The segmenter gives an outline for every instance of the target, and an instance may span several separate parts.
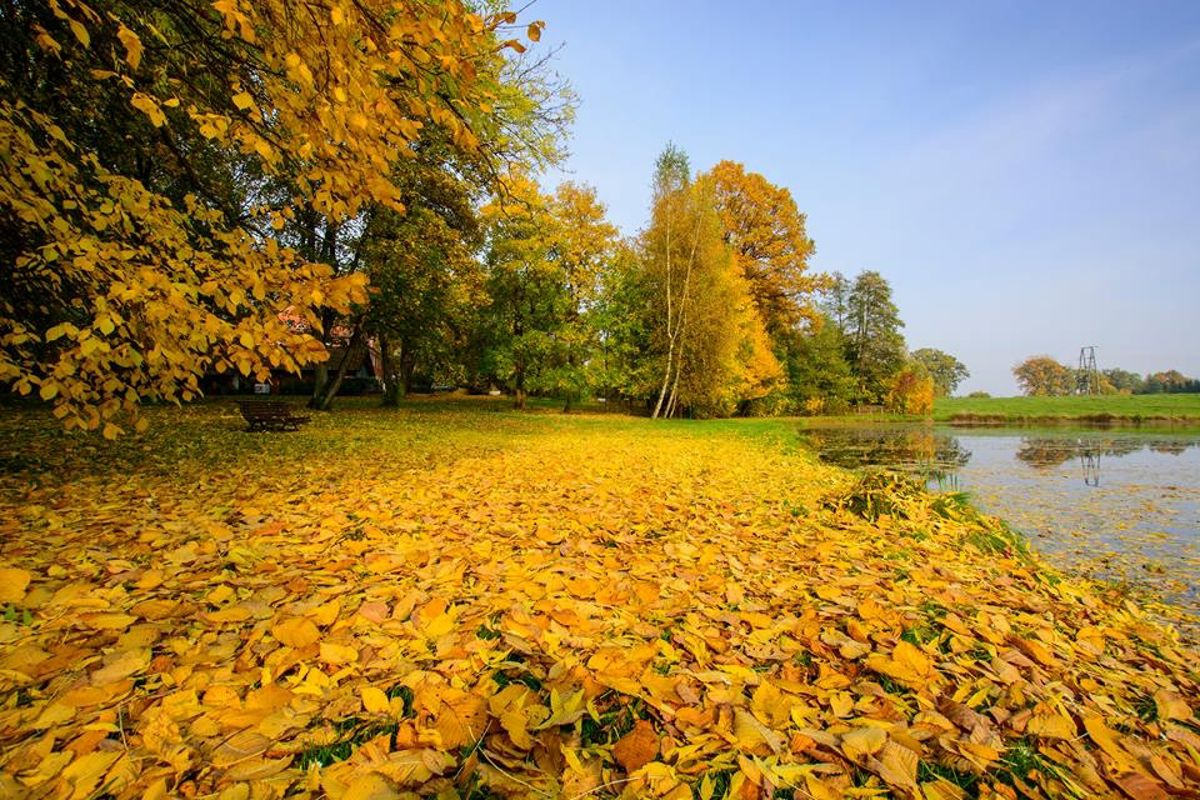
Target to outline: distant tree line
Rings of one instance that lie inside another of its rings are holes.
[[[1063,396],[1077,393],[1084,382],[1079,370],[1061,363],[1047,355],[1030,356],[1013,368],[1013,374],[1022,391],[1028,396]],[[1149,373],[1144,376],[1121,368],[1111,368],[1100,371],[1098,388],[1100,394],[1137,394],[1200,393],[1200,380],[1186,376],[1177,370]]]

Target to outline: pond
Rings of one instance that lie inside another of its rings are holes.
[[[802,436],[825,461],[852,468],[874,466],[905,470],[926,480],[934,490],[967,492],[978,509],[1004,518],[1060,567],[1147,591],[1200,619],[1200,431],[1171,429],[1082,429],[966,428],[919,425],[865,424],[802,430]]]

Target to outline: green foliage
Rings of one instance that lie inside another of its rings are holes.
[[[825,316],[818,316],[808,332],[792,332],[787,341],[785,366],[787,373],[788,395],[796,412],[810,414],[843,414],[856,394],[856,382],[845,356],[845,337],[838,325]]]
[[[562,398],[568,407],[588,395],[591,375],[588,368],[598,342],[593,314],[602,276],[613,261],[616,245],[616,229],[604,219],[604,210],[592,189],[564,183],[553,197],[543,196],[533,182],[519,175],[513,179],[513,198],[492,203],[483,210],[488,232],[484,259],[486,300],[476,333],[482,355],[478,370],[482,376],[505,384],[515,393],[520,407],[529,391]]]
[[[889,391],[891,378],[901,369],[906,357],[906,345],[900,330],[903,325],[896,306],[892,300],[891,287],[878,272],[864,271],[856,277],[847,297],[845,330],[848,361],[857,380],[861,400],[871,403],[881,403]]]
[[[941,397],[950,396],[961,381],[970,376],[969,369],[953,356],[940,350],[932,348],[921,348],[911,353],[911,358],[922,366],[933,380],[936,396]]]

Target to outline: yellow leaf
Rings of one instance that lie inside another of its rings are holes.
[[[84,798],[90,796],[109,768],[122,753],[115,751],[96,751],[75,759],[62,771],[61,778],[67,785],[73,787],[72,798]]]
[[[1179,694],[1161,688],[1153,694],[1159,718],[1163,719],[1186,720],[1192,718],[1192,711],[1188,704]]]
[[[1028,733],[1049,738],[1072,739],[1077,735],[1077,729],[1071,718],[1061,714],[1053,714],[1044,713],[1033,715],[1029,720],[1026,727]]]
[[[73,34],[80,43],[85,47],[90,47],[90,36],[85,26],[81,23],[73,19],[69,19],[68,22]]]
[[[139,65],[143,51],[143,47],[139,37],[132,31],[122,24],[118,31],[117,35],[126,52],[126,60],[131,69],[136,70]]]
[[[166,118],[157,101],[147,94],[140,92],[135,92],[131,97],[130,101],[131,105],[146,114],[155,127],[160,127],[166,122]]]
[[[545,24],[541,21],[535,21],[527,26],[527,35],[530,40],[536,42],[540,40],[542,26]]]
[[[397,800],[401,795],[387,779],[377,773],[371,772],[356,778],[341,796],[341,800]]]
[[[1090,712],[1083,717],[1083,721],[1086,732],[1093,742],[1114,760],[1121,771],[1133,770],[1133,766],[1129,754],[1116,742],[1116,733],[1107,726],[1099,715]]]
[[[311,645],[319,640],[321,635],[314,622],[306,617],[294,617],[279,622],[272,629],[272,635],[283,644],[298,649],[302,649]]]
[[[359,655],[357,650],[353,647],[334,643],[321,642],[319,652],[319,659],[323,662],[335,665],[354,663],[358,660]]]
[[[963,800],[966,795],[962,789],[944,778],[939,778],[935,780],[921,784],[921,790],[925,800]]]
[[[878,758],[872,757],[867,765],[880,776],[887,784],[913,792],[917,789],[916,778],[919,759],[916,753],[890,739],[885,744]]]
[[[638,720],[632,730],[616,742],[612,751],[614,759],[629,773],[634,772],[657,757],[660,745],[659,738],[651,723],[646,720]]]
[[[150,661],[150,648],[141,648],[124,651],[115,656],[111,661],[91,674],[91,680],[94,686],[102,686],[110,684],[134,674],[146,668]]]
[[[879,727],[859,727],[843,735],[841,741],[842,754],[853,761],[858,762],[866,756],[875,754],[881,750],[888,740],[887,733]]]
[[[369,713],[387,713],[390,709],[390,703],[385,693],[376,687],[366,686],[360,690],[360,696],[364,709]]]
[[[899,641],[893,653],[893,657],[897,662],[906,666],[918,675],[927,675],[931,670],[931,664],[929,658],[917,647],[906,641]]]
[[[99,630],[118,630],[126,628],[133,623],[137,621],[137,617],[128,614],[112,612],[108,613],[87,614],[80,617],[80,621],[92,628]]]
[[[240,110],[246,110],[252,108],[254,105],[254,100],[251,94],[248,92],[243,91],[233,96],[232,100],[235,106]]]
[[[314,621],[317,625],[324,626],[329,626],[337,619],[341,609],[341,601],[335,599],[316,608],[308,612],[308,617]]]
[[[31,572],[18,568],[0,568],[0,603],[19,603],[24,599],[27,587],[31,579]]]
[[[564,696],[556,690],[551,690],[551,715],[533,730],[541,730],[553,727],[573,724],[586,713],[586,703],[585,694],[582,689]]]
[[[734,708],[734,715],[733,734],[736,738],[739,747],[748,752],[754,752],[765,755],[767,750],[778,753],[784,745],[784,736],[768,728],[761,723],[750,713],[741,708]]]

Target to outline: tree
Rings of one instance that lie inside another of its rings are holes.
[[[741,403],[765,395],[782,374],[751,296],[749,285],[724,238],[724,230],[717,211],[716,183],[710,175],[691,180],[686,155],[669,145],[657,162],[651,224],[642,236],[642,252],[653,295],[652,345],[661,361],[661,377],[652,415],[669,417],[685,409],[694,415],[717,416],[731,414]]]
[[[902,367],[892,378],[885,401],[887,408],[893,412],[912,415],[927,415],[932,413],[935,390],[935,382],[920,362],[912,361]]]
[[[490,304],[484,315],[485,371],[508,384],[514,392],[516,407],[522,408],[530,391],[563,398],[565,411],[588,390],[587,366],[596,343],[591,317],[600,277],[613,257],[617,229],[605,220],[605,211],[591,188],[565,182],[552,197],[543,195],[532,180],[518,176],[512,180],[512,197],[506,203],[498,199],[484,208],[488,242],[485,257]]]
[[[931,348],[920,348],[911,354],[912,359],[919,363],[933,380],[935,393],[939,397],[946,397],[953,393],[958,384],[970,375],[969,370],[956,358],[942,351]]]
[[[37,390],[67,425],[118,435],[117,415],[135,414],[141,398],[187,400],[198,394],[198,377],[211,370],[264,376],[273,368],[293,370],[326,357],[313,333],[324,329],[329,310],[340,314],[364,299],[362,276],[336,278],[330,264],[283,246],[275,232],[306,213],[325,221],[324,230],[361,229],[363,210],[376,206],[402,211],[400,191],[390,178],[393,161],[407,156],[433,125],[468,151],[500,136],[494,111],[508,97],[498,78],[505,46],[495,31],[516,18],[510,12],[481,18],[462,2],[338,3],[318,0],[299,10],[292,0],[202,3],[76,2],[7,4],[0,13],[0,159],[0,271],[8,287],[0,304],[0,381],[22,395]]]
[[[542,381],[543,389],[565,399],[564,411],[569,411],[573,401],[581,399],[590,385],[586,366],[595,348],[597,333],[594,316],[603,274],[613,264],[618,234],[616,227],[607,221],[605,207],[599,202],[594,188],[565,181],[557,189],[549,204],[549,212],[555,221],[556,237],[554,251],[564,284],[565,314],[560,329],[563,359]]]
[[[878,272],[864,271],[857,276],[848,294],[846,331],[847,341],[847,360],[858,381],[861,398],[873,403],[881,402],[889,390],[891,379],[904,364],[906,357],[905,341],[899,330],[903,325],[891,296],[891,287]]]
[[[1147,374],[1142,389],[1142,393],[1152,394],[1157,393],[1177,393],[1200,392],[1200,381],[1186,376],[1176,369]]]
[[[733,252],[736,267],[748,283],[754,305],[768,333],[774,337],[782,331],[791,329],[803,319],[811,317],[810,298],[816,283],[807,273],[808,259],[815,253],[815,243],[807,236],[805,215],[800,213],[789,190],[771,184],[760,173],[746,173],[743,165],[732,161],[721,161],[707,173],[713,182],[717,211],[723,230],[723,239]]]
[[[819,313],[805,332],[797,331],[792,334],[792,340],[786,348],[787,356],[786,365],[789,396],[794,408],[807,414],[838,413],[847,408],[856,391],[856,381],[845,358],[845,338],[840,327]]]
[[[633,242],[623,241],[616,244],[611,265],[600,278],[600,289],[592,314],[597,334],[597,351],[590,364],[591,382],[605,398],[624,398],[629,401],[652,398],[659,387],[659,373],[657,361],[646,356],[652,352],[656,301],[655,287]]]
[[[849,310],[848,304],[851,285],[847,278],[838,270],[825,277],[821,290],[822,300],[819,305],[821,312],[827,320],[843,331],[847,329]]]
[[[645,250],[654,253],[661,277],[661,292],[666,349],[661,382],[652,416],[656,418],[665,412],[669,415],[668,392],[673,374],[678,376],[682,333],[686,325],[686,306],[702,221],[701,212],[690,210],[691,215],[697,218],[696,231],[691,234],[692,246],[680,254],[676,254],[677,242],[687,235],[689,227],[687,200],[691,176],[689,160],[684,152],[669,143],[656,161],[653,188],[651,226],[646,235]]]
[[[482,242],[482,225],[475,205],[479,182],[453,148],[430,145],[396,167],[406,210],[403,214],[381,208],[372,219],[362,267],[371,279],[371,294],[362,326],[374,339],[384,370],[384,404],[395,405],[410,388],[417,368],[431,375],[438,370],[451,371],[468,336],[470,307],[483,301],[482,273],[475,252]]]
[[[1031,396],[1063,396],[1072,394],[1076,384],[1074,370],[1045,355],[1029,357],[1012,369],[1014,377],[1024,393]]]
[[[1117,392],[1132,393],[1139,393],[1144,386],[1144,379],[1139,374],[1118,368],[1111,368],[1103,371],[1103,375]]]

